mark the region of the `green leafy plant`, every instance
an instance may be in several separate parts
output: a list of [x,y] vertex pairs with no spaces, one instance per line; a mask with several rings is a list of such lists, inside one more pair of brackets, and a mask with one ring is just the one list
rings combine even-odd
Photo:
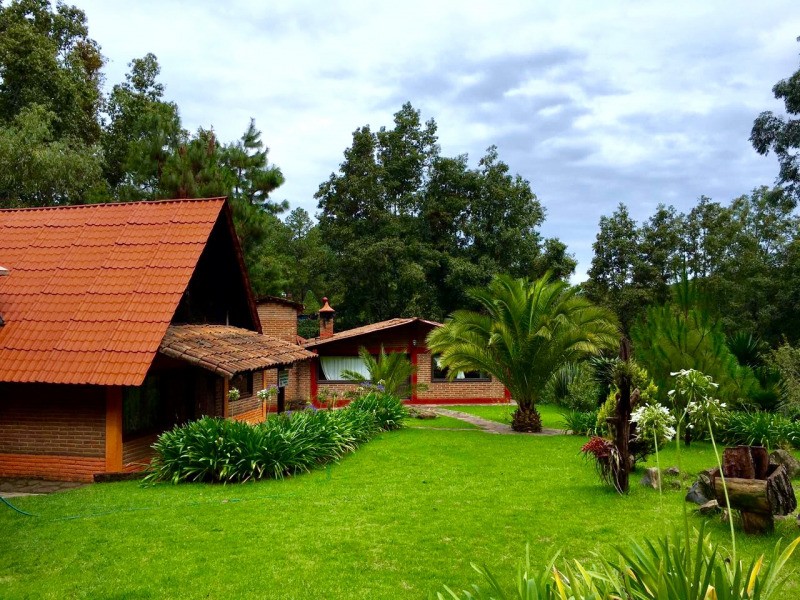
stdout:
[[597,429],[597,419],[598,411],[589,411],[565,410],[561,415],[565,431],[570,431],[574,435],[591,435],[595,433]]
[[728,444],[757,445],[773,448],[789,445],[794,445],[799,441],[798,436],[800,429],[800,424],[794,422],[779,414],[758,411],[756,412],[734,412],[730,414],[722,431],[722,436]]
[[331,411],[310,410],[284,414],[255,425],[225,419],[205,417],[188,423],[161,434],[153,446],[156,452],[146,478],[147,482],[168,481],[175,483],[185,481],[236,482],[265,478],[280,478],[309,470],[315,467],[337,459],[356,449],[380,431],[401,427],[405,411],[400,400],[387,394],[372,393],[341,410]]
[[408,417],[408,411],[402,402],[397,397],[387,393],[374,390],[376,391],[369,391],[352,401],[348,408],[370,414],[373,418],[378,428],[385,431],[394,430],[403,427],[403,420]]
[[781,551],[781,541],[777,542],[768,558],[763,555],[747,564],[726,557],[702,528],[688,538],[675,534],[652,541],[633,542],[627,547],[617,549],[617,557],[609,559],[598,555],[595,565],[585,565],[578,561],[557,565],[558,553],[540,570],[532,570],[529,552],[510,585],[503,585],[486,566],[471,565],[481,577],[482,581],[459,593],[446,586],[436,597],[441,600],[599,600],[608,598],[646,600],[768,600],[777,599],[786,580],[781,574],[800,541],[800,536]]
[[481,312],[463,310],[454,312],[444,325],[428,334],[427,345],[432,352],[440,355],[440,364],[450,370],[450,376],[455,377],[458,372],[478,370],[491,374],[509,390],[518,407],[512,419],[514,430],[541,431],[541,419],[535,407],[541,399],[542,391],[555,372],[565,364],[617,347],[619,339],[616,318],[609,310],[595,306],[565,282],[552,281],[549,274],[535,281],[497,275],[487,288],[471,290],[470,295],[481,307]]
[[[359,349],[359,354],[369,374],[368,378],[356,371],[346,370],[342,372],[342,377],[347,380],[361,383],[368,382],[381,387],[386,393],[400,397],[406,396],[413,391],[414,386],[410,383],[412,375],[416,372],[417,367],[413,365],[403,352],[393,352],[387,353],[382,346],[377,359],[370,354],[364,346]],[[416,388],[422,388],[419,383]]]

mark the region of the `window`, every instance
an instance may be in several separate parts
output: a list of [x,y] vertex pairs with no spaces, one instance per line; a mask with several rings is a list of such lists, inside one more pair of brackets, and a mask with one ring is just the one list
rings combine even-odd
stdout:
[[343,375],[343,371],[353,371],[360,374],[369,381],[370,375],[363,360],[358,356],[321,356],[319,360],[319,381],[346,381]]
[[230,387],[234,387],[239,390],[241,398],[253,395],[253,372],[245,372],[235,375],[230,382]]
[[123,387],[123,438],[129,438],[161,431],[167,422],[167,412],[161,388],[161,380],[156,376],[148,375],[142,385],[138,387]]
[[[434,355],[432,358],[432,381],[451,381],[448,379],[449,373],[449,369],[440,365],[438,355]],[[486,373],[479,371],[468,371],[466,372],[459,372],[453,381],[490,381],[491,377]]]

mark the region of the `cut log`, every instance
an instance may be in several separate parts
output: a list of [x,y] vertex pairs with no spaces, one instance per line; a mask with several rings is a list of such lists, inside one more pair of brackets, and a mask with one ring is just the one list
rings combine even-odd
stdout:
[[766,494],[772,515],[787,515],[792,513],[797,507],[797,500],[786,468],[782,465],[772,465],[773,469],[767,478]]
[[774,530],[774,519],[772,515],[763,513],[741,511],[742,527],[746,534],[759,534],[772,533]]
[[761,446],[753,446],[749,447],[754,467],[756,479],[766,479],[770,465],[769,455],[765,447]]
[[723,453],[723,472],[726,478],[754,479],[756,474],[753,458],[749,446],[738,446],[734,448],[726,448]]
[[[767,498],[767,480],[761,480],[724,477],[730,501],[730,508],[746,511],[771,513],[769,502]],[[715,477],[714,481],[715,495],[720,506],[727,506],[723,486],[723,481],[721,477]]]
[[[747,533],[768,533],[774,530],[774,515],[788,515],[797,508],[797,500],[786,468],[782,465],[770,465],[768,455],[764,447],[748,447],[727,448],[723,455],[723,471],[725,475],[724,487],[718,469],[712,472],[712,479],[716,498],[719,504],[730,509],[738,509],[741,513],[743,529]],[[725,486],[730,502],[730,506],[725,502]],[[740,477],[736,475],[751,473],[752,477]],[[758,474],[761,478],[752,478]]]

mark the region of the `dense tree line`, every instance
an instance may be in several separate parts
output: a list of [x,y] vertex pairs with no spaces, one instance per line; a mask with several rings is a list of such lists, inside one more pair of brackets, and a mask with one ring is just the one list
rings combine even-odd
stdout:
[[649,305],[661,305],[670,300],[674,286],[684,276],[694,280],[728,333],[744,330],[755,333],[774,343],[784,334],[794,340],[800,338],[800,321],[794,311],[800,288],[800,220],[789,197],[778,190],[761,187],[724,205],[703,196],[689,212],[681,213],[671,206],[659,205],[653,214],[639,225],[632,219],[626,206],[622,203],[611,216],[601,218],[588,280],[584,286],[591,299],[613,308],[627,331]]
[[537,230],[544,219],[544,210],[526,180],[510,174],[508,166],[499,159],[496,148],[490,147],[474,169],[469,167],[467,156],[445,157],[439,152],[436,121],[421,122],[420,113],[407,103],[394,116],[393,128],[382,127],[375,133],[367,125],[356,130],[338,171],[321,185],[315,197],[319,200],[319,232],[330,253],[329,275],[330,291],[348,324],[371,322],[397,316],[421,315],[438,319],[469,303],[465,290],[488,283],[495,274],[505,273],[517,276],[539,276],[549,269],[562,278],[570,276],[576,263],[558,239],[543,240]]

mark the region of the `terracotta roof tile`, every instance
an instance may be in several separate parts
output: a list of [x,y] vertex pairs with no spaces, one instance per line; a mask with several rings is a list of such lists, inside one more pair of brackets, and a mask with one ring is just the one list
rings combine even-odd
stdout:
[[296,345],[277,338],[234,327],[218,325],[181,325],[170,326],[160,345],[159,351],[167,356],[185,361],[225,377],[231,377],[237,373],[287,365],[314,358],[314,354]]
[[95,205],[32,209],[0,210],[0,263],[11,271],[8,276],[0,278],[0,312],[7,324],[0,328],[0,381],[139,385],[147,372],[224,204],[224,199],[216,199]]

